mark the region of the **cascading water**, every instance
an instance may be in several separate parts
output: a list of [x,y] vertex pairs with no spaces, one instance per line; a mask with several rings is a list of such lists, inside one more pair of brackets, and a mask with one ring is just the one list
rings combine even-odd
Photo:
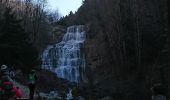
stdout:
[[47,69],[48,69],[55,72],[56,73],[58,77],[66,79],[72,82],[78,82],[76,83],[88,81],[87,80],[85,76],[85,59],[83,49],[84,42],[86,37],[85,38],[85,33],[83,29],[85,27],[82,25],[78,25],[80,26],[72,26],[67,28],[67,32],[64,36],[62,41],[52,46],[51,45],[47,47],[47,49],[43,52],[42,59],[42,68]]

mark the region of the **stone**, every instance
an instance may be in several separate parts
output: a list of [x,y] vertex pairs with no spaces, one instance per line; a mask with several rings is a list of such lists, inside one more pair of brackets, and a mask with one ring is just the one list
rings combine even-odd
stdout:
[[97,100],[114,100],[112,97],[108,96],[100,99]]

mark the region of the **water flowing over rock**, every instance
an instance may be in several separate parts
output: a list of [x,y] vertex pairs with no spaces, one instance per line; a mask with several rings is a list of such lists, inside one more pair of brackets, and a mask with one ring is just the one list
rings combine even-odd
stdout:
[[61,42],[54,45],[49,45],[44,51],[42,55],[42,68],[44,69],[48,69],[56,73],[58,77],[66,79],[72,82],[78,82],[76,83],[88,81],[87,80],[85,76],[85,59],[83,50],[85,38],[86,38],[85,35],[84,27],[83,25],[80,25],[76,26],[72,26],[67,28],[67,31],[63,38],[63,39]]
[[69,89],[69,90],[66,96],[67,96],[66,99],[67,100],[72,100],[73,98],[72,93],[72,89]]

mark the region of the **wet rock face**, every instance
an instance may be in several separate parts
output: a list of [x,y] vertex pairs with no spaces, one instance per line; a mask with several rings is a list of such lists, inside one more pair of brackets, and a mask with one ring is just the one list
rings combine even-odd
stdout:
[[[87,33],[87,40],[85,42],[85,48],[86,60],[86,64],[87,68],[91,71],[87,72],[89,76],[89,78],[93,78],[92,77],[94,78],[92,79],[94,83],[97,83],[97,81],[101,81],[102,80],[106,78],[104,77],[111,76],[112,76],[113,72],[112,73],[113,67],[113,63],[114,65],[113,59],[110,53],[110,49],[108,45],[108,42],[107,42],[105,34],[101,32],[97,33],[94,37],[95,38],[88,38],[88,34],[92,34],[91,33]],[[90,75],[91,74],[93,75]]]
[[80,83],[83,82],[87,82],[87,80],[84,74],[85,70],[85,59],[83,49],[84,41],[86,37],[85,38],[84,26],[82,25],[75,25],[67,28],[67,31],[63,37],[62,41],[53,45],[49,45],[44,51],[42,55],[42,68],[45,69],[51,70],[51,71],[56,73],[58,77],[69,80],[69,81],[74,82]]

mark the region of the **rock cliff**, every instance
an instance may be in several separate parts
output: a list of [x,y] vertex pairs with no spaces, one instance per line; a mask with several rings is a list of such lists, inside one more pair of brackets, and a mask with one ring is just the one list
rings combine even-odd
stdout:
[[170,64],[168,60],[170,58],[169,43],[170,37],[169,37],[168,14],[168,5],[167,0],[160,0],[162,1],[148,0],[150,1],[143,0],[84,0],[83,4],[75,14],[66,17],[65,20],[66,25],[78,24],[82,24],[86,25],[86,32],[87,38],[85,44],[86,61],[86,65],[88,69],[87,74],[92,85],[96,86],[104,91],[110,92],[110,95],[119,96],[119,100],[123,100],[127,99],[132,100],[149,100],[151,96],[150,88],[153,84],[158,83],[162,83],[166,85],[169,83],[169,78],[166,76],[169,76],[170,68],[168,67]]

